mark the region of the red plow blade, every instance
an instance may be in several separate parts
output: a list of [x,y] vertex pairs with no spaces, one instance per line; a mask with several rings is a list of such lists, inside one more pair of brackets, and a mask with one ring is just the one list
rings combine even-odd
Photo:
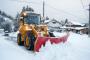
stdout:
[[37,39],[34,46],[34,51],[39,52],[39,48],[40,49],[42,45],[45,45],[47,41],[50,41],[52,45],[53,43],[57,44],[63,42],[63,43],[66,42],[69,35],[69,34],[68,32],[65,36],[59,37],[39,37],[41,36],[37,37]]

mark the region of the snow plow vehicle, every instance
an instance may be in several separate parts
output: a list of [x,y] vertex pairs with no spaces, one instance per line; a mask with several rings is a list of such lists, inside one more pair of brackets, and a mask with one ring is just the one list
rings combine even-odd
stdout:
[[37,13],[27,11],[23,11],[22,13],[21,11],[19,22],[19,32],[17,36],[17,41],[18,45],[24,45],[26,49],[31,50],[37,52],[39,52],[39,50],[43,44],[44,46],[46,42],[49,41],[52,43],[50,44],[56,43],[56,44],[61,42],[65,42],[67,40],[68,36],[68,34],[64,36],[60,37],[56,37],[52,36],[53,34],[48,31],[48,26],[44,24],[39,23],[41,22],[41,18],[40,14],[35,14]]

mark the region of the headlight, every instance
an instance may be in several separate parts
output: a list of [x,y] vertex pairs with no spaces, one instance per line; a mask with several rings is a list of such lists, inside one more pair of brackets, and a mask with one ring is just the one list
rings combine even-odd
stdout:
[[22,12],[21,15],[21,17],[26,17],[27,15],[27,13],[26,12]]
[[25,12],[24,11],[23,16],[27,16],[27,13]]

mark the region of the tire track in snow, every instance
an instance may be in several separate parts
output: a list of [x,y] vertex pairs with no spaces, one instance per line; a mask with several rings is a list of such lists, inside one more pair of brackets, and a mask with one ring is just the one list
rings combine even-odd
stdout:
[[35,55],[36,54],[32,51],[28,50],[23,46],[19,46],[17,43],[17,38],[16,37],[8,36],[3,36],[5,37],[5,41],[6,40],[12,44],[15,45],[21,49],[24,49],[22,50],[27,51],[27,53]]

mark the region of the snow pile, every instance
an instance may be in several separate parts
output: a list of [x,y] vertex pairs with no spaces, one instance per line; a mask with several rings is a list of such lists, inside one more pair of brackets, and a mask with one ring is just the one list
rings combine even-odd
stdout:
[[[52,45],[51,45],[49,41],[48,41],[45,47],[41,48],[40,52],[36,53],[36,57],[38,57],[34,59],[37,60],[35,59],[42,60],[59,60],[64,58],[65,56],[65,46],[62,42],[62,44],[54,45],[56,44]],[[61,48],[62,48],[62,49],[61,50]]]
[[19,32],[18,30],[17,32],[15,32],[9,33],[9,36],[12,37],[17,37],[17,36]]
[[60,33],[61,32],[54,32],[52,33],[56,36],[54,37],[61,37],[66,35],[68,33],[64,32]]
[[4,29],[0,29],[0,34],[3,35],[4,33]]
[[65,43],[61,43],[56,45],[56,44],[51,45],[49,41],[46,43],[45,47],[42,46],[40,50],[40,52],[38,52],[32,53],[32,52],[27,50],[23,47],[22,46],[18,46],[16,43],[9,41],[8,41],[4,38],[6,37],[0,36],[1,37],[3,38],[0,38],[0,60],[90,60],[90,46],[89,48],[90,44],[90,37],[89,39],[87,35],[82,35],[76,34],[71,32],[67,42]]

